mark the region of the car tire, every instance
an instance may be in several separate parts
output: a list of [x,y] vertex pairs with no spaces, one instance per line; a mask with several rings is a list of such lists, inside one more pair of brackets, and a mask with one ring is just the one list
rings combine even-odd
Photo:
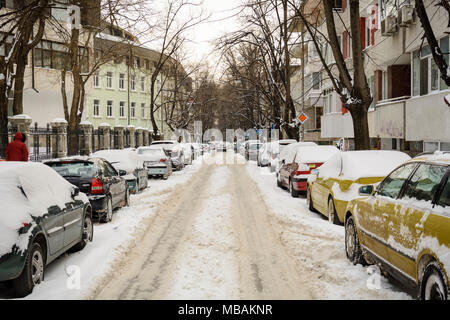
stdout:
[[295,190],[293,184],[292,180],[290,180],[289,185],[289,189],[290,193],[293,198],[298,198],[300,193],[299,191]]
[[279,178],[278,180],[279,174],[277,177],[277,185],[279,188],[283,188],[282,184],[280,180]]
[[347,259],[351,261],[355,265],[359,264],[366,265],[366,262],[364,258],[360,244],[358,235],[355,223],[351,215],[347,220],[345,226],[345,248]]
[[449,289],[446,283],[444,274],[438,262],[436,261],[431,261],[425,269],[420,287],[420,296],[421,300],[449,300]]
[[310,211],[315,212],[317,212],[314,208],[312,200],[311,190],[309,186],[307,186],[307,190],[306,199],[307,205]]
[[105,212],[101,220],[101,222],[106,223],[108,223],[112,221],[113,211],[112,202],[111,197],[107,197],[107,203]]
[[335,207],[333,198],[330,195],[328,203],[328,218],[329,222],[333,224],[338,225],[340,224],[337,213]]
[[33,243],[27,255],[24,268],[22,272],[18,278],[12,280],[12,286],[16,297],[21,298],[26,296],[32,293],[34,287],[40,283],[44,280],[45,267],[45,263],[43,251],[41,247],[38,243]]
[[92,219],[89,215],[85,215],[84,221],[82,229],[82,238],[80,242],[74,246],[72,251],[75,252],[83,250],[90,241],[91,243],[93,239],[93,235],[94,231]]

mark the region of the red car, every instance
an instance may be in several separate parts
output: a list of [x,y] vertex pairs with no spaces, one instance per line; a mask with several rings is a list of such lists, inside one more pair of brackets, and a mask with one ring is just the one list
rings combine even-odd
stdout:
[[280,179],[278,181],[278,186],[282,188],[287,188],[293,197],[298,197],[301,192],[306,192],[307,188],[307,180],[311,173],[311,171],[318,168],[334,155],[340,152],[335,146],[300,146],[299,147],[292,149],[283,162],[279,172]]

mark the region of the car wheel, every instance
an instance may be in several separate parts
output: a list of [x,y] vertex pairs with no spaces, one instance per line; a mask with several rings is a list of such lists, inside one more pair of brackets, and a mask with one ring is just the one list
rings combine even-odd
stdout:
[[307,205],[310,211],[315,212],[317,211],[314,208],[312,200],[311,191],[310,187],[308,185],[307,190],[307,195],[306,199]]
[[103,223],[107,223],[111,221],[112,221],[113,212],[112,201],[110,197],[108,197],[107,200],[107,206],[105,211],[104,216],[102,220]]
[[366,263],[360,246],[359,239],[354,221],[352,215],[346,220],[345,231],[345,245],[346,255],[348,259],[354,264],[360,264],[365,265]]
[[93,229],[93,225],[91,217],[88,215],[86,215],[84,220],[82,232],[82,238],[80,242],[76,245],[73,247],[73,251],[80,251],[84,249],[88,243],[89,242],[93,240],[93,234],[94,230]]
[[299,195],[299,191],[296,191],[294,188],[292,180],[290,180],[289,186],[289,190],[292,197],[297,198]]
[[338,225],[339,223],[339,222],[336,210],[334,204],[333,198],[330,196],[328,204],[328,219],[330,223]]
[[277,185],[279,188],[283,188],[281,181],[279,178],[279,175],[277,175]]
[[24,297],[28,295],[32,292],[34,287],[39,284],[44,280],[45,264],[44,256],[43,251],[41,247],[38,243],[33,243],[33,244],[28,252],[24,268],[20,276],[12,281],[13,289],[17,297]]
[[430,262],[425,269],[420,288],[420,296],[421,300],[448,300],[448,287],[447,287],[444,275],[440,266],[436,261]]
[[167,173],[163,175],[162,178],[164,180],[168,180],[169,174]]

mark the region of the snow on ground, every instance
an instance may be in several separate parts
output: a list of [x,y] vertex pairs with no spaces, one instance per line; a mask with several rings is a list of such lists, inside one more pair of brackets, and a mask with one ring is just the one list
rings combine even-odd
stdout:
[[314,299],[411,299],[411,296],[405,293],[400,289],[391,284],[385,277],[374,276],[375,267],[363,267],[359,265],[355,266],[347,260],[345,253],[344,234],[344,227],[330,224],[321,214],[311,212],[307,207],[305,198],[292,198],[288,192],[277,187],[275,174],[270,174],[268,168],[260,168],[252,161],[247,168],[248,173],[258,186],[267,206],[271,209],[273,216],[280,225],[280,239],[297,261],[298,269],[310,275],[312,285],[311,290]]
[[236,250],[235,237],[233,231],[231,205],[232,198],[230,193],[223,193],[222,189],[226,186],[230,174],[228,167],[219,167],[209,179],[208,189],[210,193],[208,198],[204,201],[202,210],[191,226],[184,244],[179,251],[180,256],[177,261],[173,284],[166,299],[239,299],[239,278],[236,257]]
[[47,267],[44,282],[35,288],[32,294],[25,298],[31,300],[44,300],[61,299],[66,300],[81,299],[110,268],[116,258],[127,252],[129,248],[133,246],[139,235],[147,226],[158,203],[164,200],[172,192],[177,190],[176,186],[186,183],[201,167],[203,163],[201,158],[194,161],[192,165],[186,167],[182,172],[176,172],[166,181],[149,179],[149,188],[136,195],[131,195],[130,207],[117,210],[111,223],[104,224],[94,223],[94,241],[88,244],[86,248],[80,252],[63,255]]

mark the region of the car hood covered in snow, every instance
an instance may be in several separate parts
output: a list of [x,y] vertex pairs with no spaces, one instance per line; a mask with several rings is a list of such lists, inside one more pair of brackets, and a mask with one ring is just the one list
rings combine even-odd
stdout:
[[[48,208],[55,205],[61,208],[65,208],[66,203],[73,202],[71,195],[74,186],[63,178],[51,168],[43,164],[37,163],[15,162],[4,162],[0,164],[0,201],[2,208],[0,211],[0,256],[9,253],[19,238],[18,230],[25,224],[33,222],[33,217],[40,217],[48,212]],[[76,199],[88,203],[89,201],[85,194],[81,193]]]

